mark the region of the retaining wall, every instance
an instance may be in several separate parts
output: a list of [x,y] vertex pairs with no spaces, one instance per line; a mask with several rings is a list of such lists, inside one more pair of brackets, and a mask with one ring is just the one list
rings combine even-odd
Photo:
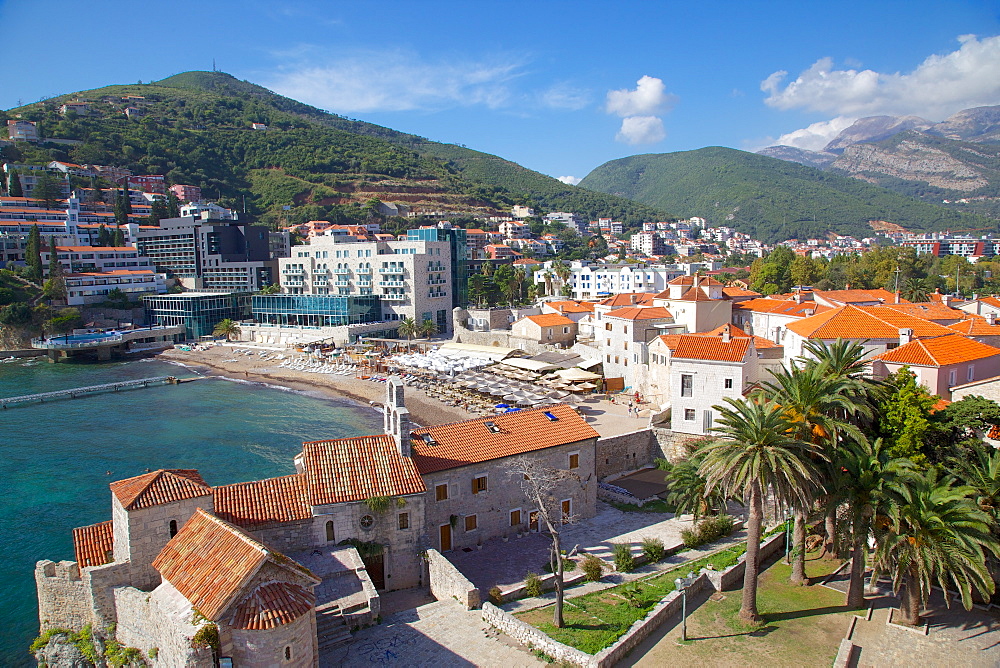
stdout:
[[502,631],[510,637],[524,645],[530,645],[535,649],[540,650],[557,661],[566,662],[582,667],[591,666],[594,657],[584,652],[554,640],[533,626],[521,621],[489,602],[484,602],[482,609],[482,619],[488,624]]
[[609,476],[637,470],[653,464],[654,456],[660,456],[659,449],[653,430],[645,428],[636,431],[609,437],[602,437],[597,440],[596,471],[598,479],[602,480]]
[[[512,601],[526,596],[526,586],[524,582],[520,583],[507,589],[501,589],[501,598],[502,602]],[[569,587],[574,586],[583,581],[586,577],[578,563],[577,569],[570,573],[564,572],[564,577],[563,582],[564,590]],[[549,591],[555,589],[555,574],[547,574],[540,577],[542,591]]]
[[470,610],[479,607],[481,599],[479,590],[446,558],[435,549],[429,549],[425,552],[427,556],[429,585],[432,595],[438,600],[453,598]]

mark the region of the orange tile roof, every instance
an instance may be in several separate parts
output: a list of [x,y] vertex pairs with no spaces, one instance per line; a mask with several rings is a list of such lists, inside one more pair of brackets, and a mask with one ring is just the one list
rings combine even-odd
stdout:
[[702,290],[700,286],[693,286],[683,293],[679,300],[686,301],[715,301]]
[[269,549],[238,528],[202,510],[198,509],[176,535],[167,544],[153,562],[153,567],[191,603],[192,607],[211,621],[218,621],[222,613],[229,608],[244,585],[269,561],[302,577],[320,582],[309,570],[284,556]]
[[311,507],[308,501],[306,478],[302,473],[286,476],[250,482],[214,487],[215,500],[214,509],[217,516],[226,521],[248,530],[256,530],[276,526],[282,523],[308,519],[312,517]]
[[721,337],[725,329],[729,327],[730,336],[735,337],[748,337],[753,339],[755,348],[759,350],[773,348],[779,348],[783,346],[763,337],[757,336],[750,336],[746,331],[735,325],[730,324],[726,324],[708,332],[700,333],[694,333],[691,335],[706,336],[716,336]]
[[697,284],[700,286],[722,286],[723,284],[716,279],[706,276],[700,276],[687,275],[683,276],[680,276],[669,281],[667,285],[695,285],[695,279],[698,278]]
[[809,301],[799,303],[790,299],[775,299],[764,297],[733,303],[732,308],[738,310],[786,315],[803,318],[833,310],[832,308]]
[[655,295],[652,293],[620,293],[599,301],[599,305],[617,307],[650,304]]
[[73,529],[73,541],[76,560],[80,568],[103,565],[113,561],[113,532],[112,521],[108,520],[97,524]]
[[754,297],[761,297],[763,294],[750,290],[749,290],[734,286],[725,286],[723,289],[723,294],[728,297],[741,297],[745,296]]
[[992,325],[988,324],[988,322],[985,318],[978,316],[968,317],[967,315],[966,319],[946,326],[950,329],[954,330],[966,336],[1000,336],[1000,323]]
[[1000,299],[994,296],[990,296],[988,297],[983,297],[979,299],[979,301],[988,305],[993,306],[1000,309]]
[[938,337],[917,339],[875,357],[881,361],[910,365],[938,367],[974,361],[991,357],[1000,356],[1000,349],[973,340],[954,332]]
[[666,309],[662,307],[632,307],[630,308],[621,308],[612,310],[604,315],[605,318],[611,317],[633,321],[636,320],[667,319],[673,317],[671,313]]
[[883,304],[883,308],[895,310],[915,317],[933,321],[946,320],[953,320],[965,317],[967,316],[961,311],[947,306],[940,302],[926,302],[922,303]]
[[128,252],[136,253],[137,249],[131,246],[113,247],[85,246],[57,246],[57,251],[82,252],[108,252],[112,251],[117,253],[129,251]]
[[[524,410],[455,423],[413,430],[413,460],[422,475],[434,472],[521,454],[598,437],[598,433],[578,414],[570,406],[560,405]],[[437,443],[431,446],[421,438],[426,433]],[[494,432],[487,427],[486,422],[492,422],[498,431]],[[551,413],[557,420],[550,420],[545,413]]]
[[287,582],[269,582],[258,587],[244,598],[236,608],[230,626],[237,629],[248,630],[265,630],[289,623],[309,612],[315,607],[316,601],[314,593],[299,585]]
[[383,434],[325,441],[307,442],[303,444],[304,463],[309,503],[313,506],[365,500],[372,497],[416,494],[425,491],[425,486],[412,459],[400,455],[392,436]]
[[682,335],[680,334],[669,334],[665,335],[661,335],[658,337],[671,351],[675,350],[679,342]]
[[185,499],[211,495],[213,491],[201,477],[197,470],[174,470],[160,470],[111,483],[110,487],[113,494],[126,510],[134,510]]
[[594,303],[590,302],[578,302],[569,300],[559,301],[546,302],[545,305],[562,313],[594,313]]
[[535,324],[542,327],[563,326],[573,325],[576,323],[563,315],[556,313],[545,313],[545,314],[526,316],[523,319],[529,320]]
[[[896,294],[881,288],[868,290],[859,289],[831,290],[827,291],[813,290],[814,295],[823,298],[845,304],[867,302],[872,302],[893,303],[896,299]],[[910,303],[905,300],[900,299],[900,303]]]
[[935,323],[882,307],[859,307],[851,305],[845,305],[795,322],[789,323],[787,329],[807,338],[828,340],[843,339],[848,340],[871,339],[897,339],[901,328],[912,329],[915,337],[937,336],[950,333],[948,329]]
[[750,344],[750,339],[746,337],[731,338],[728,342],[711,336],[681,335],[672,353],[672,357],[683,359],[695,359],[713,361],[742,362],[746,357]]

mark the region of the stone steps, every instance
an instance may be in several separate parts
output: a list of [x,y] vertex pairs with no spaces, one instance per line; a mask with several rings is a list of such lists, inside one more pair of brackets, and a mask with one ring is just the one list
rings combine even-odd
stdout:
[[329,604],[325,606],[316,607],[316,616],[318,647],[320,652],[350,641],[351,635],[345,623],[338,605],[334,604]]

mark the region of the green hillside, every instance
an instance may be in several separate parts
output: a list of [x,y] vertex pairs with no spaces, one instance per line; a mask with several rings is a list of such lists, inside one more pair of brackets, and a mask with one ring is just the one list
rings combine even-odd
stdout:
[[[242,209],[244,196],[248,209],[272,223],[282,216],[292,223],[316,218],[356,222],[372,215],[363,205],[373,198],[437,210],[495,215],[515,204],[529,204],[543,211],[570,210],[587,217],[612,216],[632,224],[667,217],[668,213],[627,200],[574,187],[497,157],[328,113],[220,72],[187,72],[148,84],[115,85],[59,97],[0,113],[0,121],[17,116],[38,122],[41,137],[63,141],[3,148],[3,159],[37,163],[53,160],[123,166],[138,174],[164,174],[169,182],[201,186],[208,196]],[[58,112],[59,104],[76,98],[90,101],[91,115],[63,117]],[[143,116],[133,120],[122,115],[122,95],[144,96]],[[266,123],[267,132],[250,129],[251,123]],[[284,205],[293,206],[290,214],[281,212]]]
[[608,162],[595,169],[579,185],[598,192],[611,193],[686,216],[699,216],[717,224],[728,224],[764,242],[775,242],[790,238],[821,237],[831,232],[859,236],[871,235],[870,220],[883,220],[909,229],[924,230],[994,228],[996,223],[982,217],[956,212],[841,175],[769,157],[721,147],[710,147],[688,152],[638,155]]

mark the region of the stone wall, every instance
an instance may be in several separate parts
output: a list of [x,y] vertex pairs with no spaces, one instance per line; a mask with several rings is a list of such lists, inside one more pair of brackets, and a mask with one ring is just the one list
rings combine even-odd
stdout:
[[534,627],[521,621],[489,602],[484,602],[482,609],[482,617],[484,622],[502,631],[511,638],[524,645],[529,645],[543,652],[557,661],[579,666],[590,666],[593,659],[589,654],[556,641]]
[[156,648],[157,655],[153,665],[157,668],[209,668],[214,665],[211,649],[194,650],[190,643],[200,627],[194,623],[194,614],[189,602],[173,587],[166,582],[152,592],[146,592],[130,587],[119,587],[114,590],[115,604],[118,610],[118,622],[116,628],[116,639],[127,646],[139,648],[147,657],[151,649]]
[[653,458],[663,458],[669,461],[674,462],[687,457],[689,453],[689,446],[705,438],[688,434],[674,432],[669,429],[652,427],[655,441],[653,448]]
[[262,668],[274,666],[293,668],[311,668],[316,665],[316,644],[317,640],[315,614],[306,614],[289,623],[265,630],[231,630],[233,650],[233,665],[248,667],[258,666]]
[[89,601],[88,590],[80,574],[77,563],[69,561],[53,562],[49,560],[36,562],[35,575],[39,612],[40,632],[53,628],[62,628],[78,630],[92,623],[91,607]]
[[467,609],[474,609],[479,607],[481,599],[479,590],[448,560],[436,550],[429,548],[426,552],[427,557],[429,584],[432,595],[438,600],[454,598]]
[[[512,587],[501,590],[501,601],[506,602],[515,600],[526,597],[526,586],[523,581]],[[565,589],[579,584],[585,580],[586,576],[579,568],[572,572],[564,572],[563,585]],[[550,573],[539,577],[541,584],[542,591],[550,591],[555,589],[555,575]]]
[[979,396],[995,402],[1000,402],[1000,377],[994,377],[953,387],[951,390],[952,401],[959,401],[968,396]]
[[602,480],[609,476],[618,475],[652,465],[654,457],[659,456],[660,451],[653,430],[646,428],[632,432],[609,437],[602,437],[597,440],[596,469],[598,479]]
[[121,562],[92,567],[83,568],[82,576],[88,591],[88,601],[92,607],[92,619],[97,626],[105,627],[117,621],[114,593],[114,588],[130,585],[132,573],[129,562]]
[[290,522],[286,522],[276,527],[253,530],[248,532],[260,542],[277,551],[285,553],[309,548],[317,544],[316,538],[315,521],[311,519]]

